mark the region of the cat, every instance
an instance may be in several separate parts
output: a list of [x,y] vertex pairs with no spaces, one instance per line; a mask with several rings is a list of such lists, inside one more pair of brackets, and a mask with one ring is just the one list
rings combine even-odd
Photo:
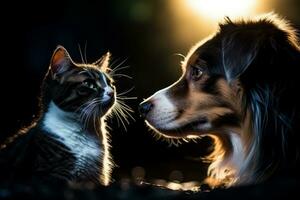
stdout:
[[107,132],[105,119],[111,113],[113,108],[116,103],[116,91],[112,78],[109,74],[109,66],[110,52],[92,64],[83,63],[79,64],[74,62],[66,49],[62,46],[58,46],[54,52],[51,59],[50,66],[43,81],[41,92],[40,104],[41,110],[38,119],[32,125],[10,138],[1,146],[0,159],[1,176],[9,180],[34,178],[40,180],[76,182],[88,181],[107,186],[110,182],[111,170],[113,166],[109,149],[109,137]]

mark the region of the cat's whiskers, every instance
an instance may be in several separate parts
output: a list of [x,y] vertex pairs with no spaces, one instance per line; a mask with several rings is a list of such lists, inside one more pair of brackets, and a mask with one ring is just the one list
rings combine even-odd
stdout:
[[102,100],[98,98],[96,98],[91,101],[87,103],[82,105],[79,110],[80,110],[80,115],[79,117],[80,119],[83,123],[83,128],[87,129],[91,121],[90,121],[92,117],[93,122],[92,120],[95,129],[97,129],[96,124],[97,117],[98,118],[102,116],[99,116],[99,108],[101,109],[100,103],[101,105],[102,101]]
[[[119,127],[121,123],[124,128],[126,132],[127,131],[127,127],[126,127],[129,123],[129,119],[135,120],[131,114],[132,113],[134,112],[129,106],[125,104],[124,100],[138,99],[135,97],[129,97],[123,96],[126,94],[130,92],[134,89],[134,87],[130,88],[130,89],[116,95],[116,100],[111,113],[109,113],[109,117],[114,116],[116,117],[117,123]],[[108,75],[112,77],[112,78],[117,77],[123,77],[127,78],[132,79],[132,77],[126,74],[116,72],[129,68],[129,66],[121,66],[128,60],[126,59],[125,59],[116,66],[114,68],[113,65],[117,62],[115,62],[110,66],[111,70],[109,71]]]
[[129,68],[129,66],[125,66],[121,67],[126,61],[128,59],[123,60],[120,64],[119,64],[115,67],[113,67],[113,64],[115,64],[115,62],[110,66],[110,70],[111,69],[108,74],[110,75],[108,76],[115,77],[124,77],[130,79],[132,79],[132,77],[126,74],[120,73],[116,73],[117,71],[121,71],[121,70]]
[[123,100],[126,99],[133,99],[136,97],[128,97],[117,95],[116,100],[116,102],[112,110],[112,112],[116,117],[118,125],[119,127],[120,123],[121,123],[125,130],[127,131],[126,125],[130,124],[129,123],[129,118],[135,121],[135,120],[131,114],[132,113],[134,112],[129,106],[125,104]]
[[130,66],[121,67],[127,60],[128,59],[124,59],[124,60],[120,62],[117,66],[113,67],[113,66],[117,61],[110,65],[110,69],[111,69],[110,73],[113,73],[117,71],[118,70],[124,69],[129,67]]
[[110,116],[115,116],[116,118],[118,127],[120,127],[120,123],[124,126],[122,119],[122,118],[116,110],[116,105],[117,107],[118,103],[115,103],[114,110],[113,108]]
[[115,68],[114,65],[121,59],[118,58],[113,61],[112,62],[110,65],[110,69]]
[[132,77],[128,75],[120,73],[115,74],[114,72],[114,74],[110,74],[111,77],[124,77],[130,79],[132,79]]
[[94,104],[89,104],[86,109],[85,108],[83,112],[85,117],[84,120],[84,127],[85,129],[88,128],[89,123],[90,119],[90,118],[92,114],[91,110],[92,110],[94,106],[92,105]]
[[82,63],[86,64],[88,63],[84,60],[81,48],[80,44],[78,44],[79,51],[82,62]]
[[109,75],[113,76],[116,72],[121,70],[129,68],[129,66],[122,66],[124,67],[120,67],[112,69],[109,73]]
[[86,102],[77,108],[75,111],[76,112],[81,111],[79,110],[83,108],[84,107],[85,107],[92,102],[98,99],[96,98],[93,99],[93,100]]
[[97,111],[99,109],[95,109],[98,105],[99,107],[99,103],[103,102],[101,101],[95,101],[97,102],[92,102],[94,103],[90,105],[88,111],[89,114],[90,112],[88,120],[89,121],[90,121],[91,116],[93,120],[94,118],[94,116],[93,116]]
[[135,87],[131,87],[131,88],[121,93],[117,94],[117,96],[118,98],[124,96],[126,94],[127,94],[132,91]]
[[116,98],[123,100],[130,100],[137,99],[137,97],[132,97],[120,96],[119,98],[119,96]]
[[87,51],[87,41],[85,41],[84,52],[85,63],[89,63],[87,61],[87,53],[86,55]]
[[98,98],[94,98],[94,99],[83,104],[77,108],[74,112],[76,113],[80,112],[78,113],[82,113],[80,111],[85,108],[88,107],[89,104],[93,103],[93,102],[98,100]]

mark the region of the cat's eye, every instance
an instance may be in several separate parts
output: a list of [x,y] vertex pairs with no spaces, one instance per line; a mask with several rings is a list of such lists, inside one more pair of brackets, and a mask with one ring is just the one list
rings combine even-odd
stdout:
[[199,67],[193,66],[191,69],[191,76],[193,80],[198,80],[203,74],[203,69],[202,69]]
[[82,85],[91,89],[96,89],[96,87],[97,89],[96,84],[93,80],[88,79],[84,81],[83,80]]

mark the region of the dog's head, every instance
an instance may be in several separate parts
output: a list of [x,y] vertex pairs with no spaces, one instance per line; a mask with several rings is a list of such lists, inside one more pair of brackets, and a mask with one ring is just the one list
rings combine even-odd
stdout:
[[[140,106],[141,113],[146,119],[147,124],[163,135],[171,137],[185,137],[195,135],[200,135],[207,134],[234,126],[235,127],[240,125],[243,113],[241,105],[243,89],[238,80],[231,80],[229,81],[223,64],[222,39],[222,35],[217,35],[195,46],[187,56],[182,64],[182,75],[179,80],[170,86],[157,92],[143,102]],[[232,60],[241,59],[230,55],[224,55]],[[228,51],[236,51],[233,47]],[[230,52],[224,52],[227,54]]]
[[243,22],[233,22],[227,19],[225,23],[220,25],[219,31],[212,37],[198,44],[190,51],[182,65],[182,69],[183,73],[179,80],[170,86],[157,92],[140,104],[140,112],[145,118],[148,125],[163,135],[171,137],[183,137],[215,133],[221,133],[227,130],[238,128],[242,128],[245,124],[245,119],[252,114],[248,111],[252,109],[248,98],[251,92],[258,86],[265,87],[267,84],[272,85],[272,81],[282,80],[283,74],[282,66],[289,65],[287,57],[294,57],[289,53],[298,49],[293,31],[289,30],[287,25],[285,30],[282,23],[279,27],[279,22],[273,21],[272,17],[266,17],[257,21]]
[[238,127],[241,117],[241,95],[242,91],[239,82],[228,82],[217,57],[221,53],[215,46],[217,45],[214,38],[194,50],[190,54],[186,59],[182,66],[183,74],[177,82],[170,86],[157,92],[142,103],[140,107],[141,112],[145,117],[148,124],[155,129],[166,136],[177,137],[185,137],[191,135],[196,135],[209,133],[218,129],[233,125]]

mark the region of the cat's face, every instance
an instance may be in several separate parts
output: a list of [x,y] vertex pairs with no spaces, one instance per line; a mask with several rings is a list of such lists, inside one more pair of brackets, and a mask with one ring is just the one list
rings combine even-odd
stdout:
[[52,100],[59,108],[67,112],[72,112],[81,116],[85,116],[100,117],[104,116],[113,105],[115,101],[115,88],[112,81],[107,72],[110,53],[108,53],[96,62],[92,64],[80,64],[74,63],[66,50],[62,47],[58,47],[55,51],[52,57],[49,70],[46,79],[48,98]]

